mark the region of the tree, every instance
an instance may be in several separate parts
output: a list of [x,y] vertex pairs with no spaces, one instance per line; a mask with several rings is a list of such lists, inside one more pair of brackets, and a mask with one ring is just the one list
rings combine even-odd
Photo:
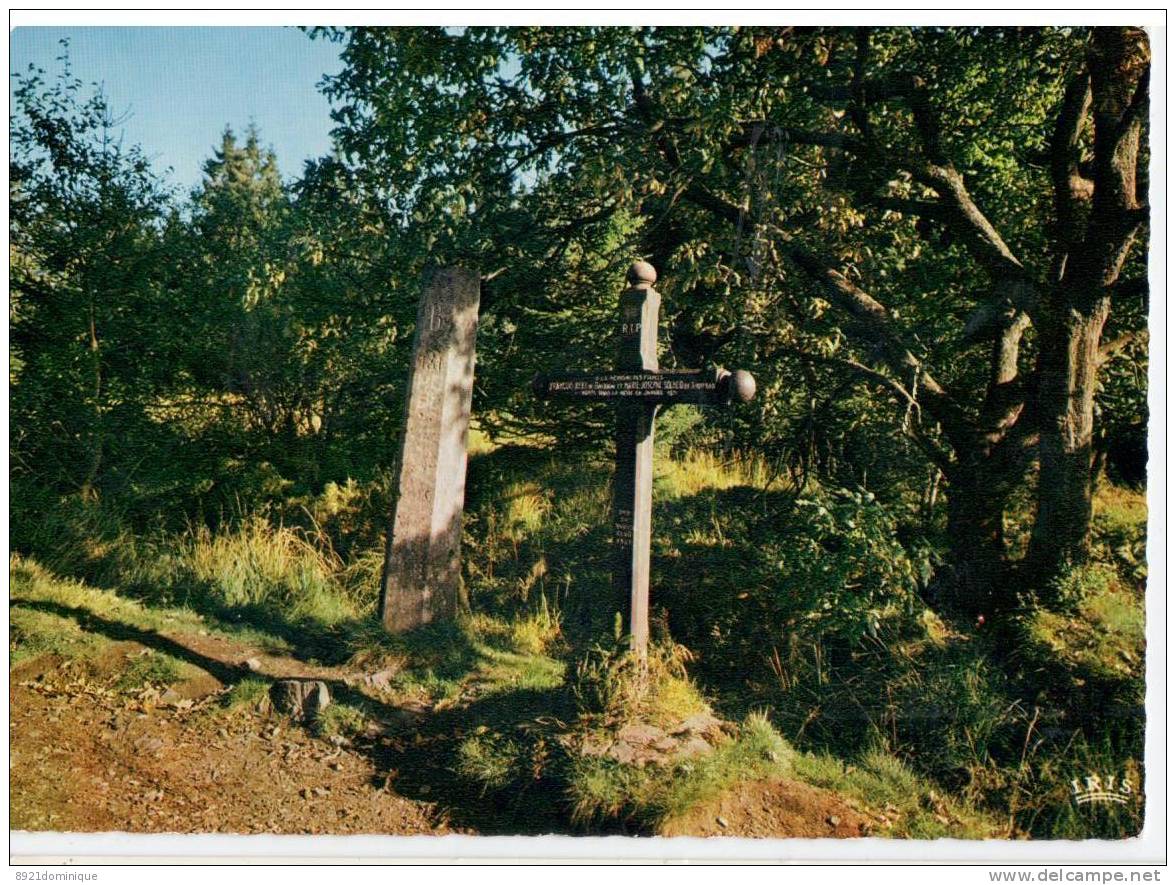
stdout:
[[262,149],[258,131],[251,129],[243,145],[229,129],[205,167],[205,181],[192,195],[188,235],[191,245],[184,302],[193,325],[188,351],[178,357],[193,385],[200,411],[214,414],[215,439],[205,438],[207,447],[221,450],[226,470],[276,471],[282,482],[310,489],[329,479],[370,474],[392,457],[401,411],[402,372],[389,370],[403,360],[408,341],[400,332],[411,319],[409,299],[396,295],[397,242],[386,233],[385,214],[368,201],[347,169],[331,156],[308,163],[299,181],[283,183],[273,153]]
[[[1134,28],[1096,28],[1085,65],[1070,81],[1056,125],[1050,160],[1056,203],[1052,284],[1042,291],[1034,318],[1041,340],[1037,369],[1041,434],[1038,509],[1029,560],[1041,575],[1048,576],[1066,562],[1083,558],[1088,544],[1095,462],[1094,400],[1101,364],[1111,351],[1100,342],[1121,273],[1141,226],[1146,222],[1146,153],[1142,147],[1147,108],[1150,55],[1146,34]],[[1093,155],[1086,166],[1080,139],[1090,117],[1093,123]]]
[[66,57],[62,76],[48,85],[44,71],[34,68],[15,77],[10,168],[11,306],[13,452],[17,475],[35,473],[41,482],[61,492],[80,492],[89,498],[114,482],[117,465],[126,466],[127,430],[143,420],[142,406],[164,384],[165,370],[156,360],[160,344],[159,325],[164,286],[161,233],[167,197],[140,150],[124,147],[114,134],[116,123],[101,92],[83,98],[83,84],[72,76]]
[[[344,71],[326,81],[345,154],[407,232],[441,258],[474,257],[497,274],[483,299],[496,322],[526,323],[541,358],[548,351],[534,316],[557,320],[570,309],[595,318],[610,307],[619,267],[634,252],[649,256],[670,281],[671,362],[749,356],[768,383],[756,442],[793,438],[784,428],[835,410],[859,384],[897,404],[895,426],[946,481],[951,554],[938,582],[958,610],[991,611],[1016,601],[1004,524],[1007,509],[1040,464],[1031,574],[1039,585],[1084,553],[1091,516],[1093,400],[1099,374],[1101,333],[1146,209],[1140,205],[1148,57],[1146,37],[1137,29],[1009,29],[471,28],[348,31]],[[504,393],[492,405],[509,413],[521,404]]]
[[273,153],[262,151],[257,131],[251,128],[242,147],[231,129],[226,129],[214,157],[205,163],[203,184],[192,194],[192,232],[198,256],[190,288],[190,302],[199,305],[201,332],[193,338],[198,350],[189,363],[208,388],[238,397],[245,428],[275,436],[284,432],[292,436],[298,397],[297,384],[284,373],[281,359],[287,346],[288,325],[280,293],[285,278],[284,225],[290,208]]

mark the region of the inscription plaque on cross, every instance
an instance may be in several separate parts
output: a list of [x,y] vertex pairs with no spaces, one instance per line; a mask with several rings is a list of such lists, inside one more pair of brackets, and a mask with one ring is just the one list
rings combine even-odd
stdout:
[[671,404],[719,405],[750,401],[755,395],[755,379],[746,371],[729,372],[723,369],[659,371],[656,339],[661,295],[652,288],[657,278],[655,268],[640,260],[628,270],[629,289],[621,295],[619,337],[616,372],[574,373],[537,376],[533,383],[536,395],[545,398],[615,402],[617,406],[616,458],[612,515],[613,531],[613,582],[619,596],[628,595],[631,648],[643,658],[648,644],[650,555],[654,426],[658,407]]

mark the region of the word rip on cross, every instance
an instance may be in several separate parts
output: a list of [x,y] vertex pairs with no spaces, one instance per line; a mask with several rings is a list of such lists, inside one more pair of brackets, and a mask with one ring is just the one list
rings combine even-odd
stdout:
[[753,376],[745,371],[728,372],[722,369],[685,371],[659,371],[657,361],[657,327],[661,296],[652,287],[658,275],[650,263],[635,261],[628,274],[630,287],[620,298],[620,329],[617,372],[573,373],[535,377],[533,388],[539,397],[594,401],[611,401],[617,403],[616,460],[613,507],[613,581],[619,597],[628,596],[631,648],[644,659],[648,643],[649,574],[652,494],[654,422],[658,406],[675,404],[726,405],[734,401],[748,402],[754,397],[756,386]]

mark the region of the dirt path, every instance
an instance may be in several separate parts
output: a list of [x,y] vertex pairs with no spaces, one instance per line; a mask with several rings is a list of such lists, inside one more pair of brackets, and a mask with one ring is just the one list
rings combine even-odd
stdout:
[[[48,655],[21,663],[11,672],[11,825],[13,829],[70,831],[441,834],[454,831],[434,804],[401,797],[365,749],[317,738],[303,728],[252,707],[226,711],[222,702],[225,685],[207,673],[173,687],[174,696],[149,689],[130,696],[107,688],[105,678],[127,659],[148,651],[140,642],[118,642],[97,662],[64,661]],[[323,668],[303,667],[298,661],[260,656],[270,675],[327,676]],[[250,651],[210,637],[198,649],[230,667]]]
[[[534,834],[572,831],[558,790],[535,789],[498,801],[473,791],[454,774],[454,751],[465,733],[486,723],[505,723],[550,712],[551,698],[543,692],[491,695],[437,711],[396,707],[362,684],[362,674],[304,663],[293,657],[265,653],[230,638],[207,633],[153,632],[80,611],[61,609],[86,631],[110,640],[97,656],[69,659],[46,653],[20,662],[10,672],[11,758],[11,827],[16,830],[306,834]],[[850,837],[869,833],[869,821],[834,794],[792,781],[747,783],[698,807],[665,827],[663,836]],[[362,735],[325,737],[270,710],[262,687],[256,700],[227,705],[229,689],[246,677],[324,679],[335,696],[380,712]],[[188,663],[194,675],[168,689],[150,683],[128,686],[119,679],[134,665],[161,653]]]

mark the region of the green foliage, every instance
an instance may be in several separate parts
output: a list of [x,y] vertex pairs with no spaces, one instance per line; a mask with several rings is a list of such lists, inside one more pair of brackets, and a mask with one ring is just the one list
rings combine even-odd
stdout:
[[321,737],[328,738],[336,736],[350,739],[364,733],[368,723],[368,718],[362,710],[354,706],[342,703],[333,703],[320,712],[315,719],[314,727],[316,733]]
[[676,638],[692,649],[708,648],[702,666],[725,679],[767,668],[774,649],[798,648],[810,641],[838,649],[869,648],[883,636],[886,622],[905,619],[920,609],[916,590],[928,567],[897,542],[895,520],[869,493],[812,488],[800,499],[743,486],[724,491],[704,489],[685,501],[667,502],[655,511],[655,520],[666,527],[657,544],[660,589],[654,595],[667,610],[668,625]]
[[123,691],[132,691],[145,687],[165,687],[180,682],[188,675],[189,669],[184,663],[167,654],[149,649],[145,649],[130,659],[130,664],[124,668],[115,684],[116,689]]
[[266,680],[253,677],[247,677],[235,683],[223,699],[224,706],[231,710],[251,708],[255,708],[268,702],[270,683]]
[[141,149],[124,147],[113,131],[116,122],[102,93],[84,99],[67,61],[59,78],[50,84],[38,68],[14,75],[10,193],[12,395],[14,475],[35,477],[60,492],[78,491],[93,496],[100,485],[126,486],[126,465],[144,425],[143,407],[166,382],[168,371],[156,350],[159,323],[169,310],[167,287],[173,268],[162,220],[167,209],[167,197]]

